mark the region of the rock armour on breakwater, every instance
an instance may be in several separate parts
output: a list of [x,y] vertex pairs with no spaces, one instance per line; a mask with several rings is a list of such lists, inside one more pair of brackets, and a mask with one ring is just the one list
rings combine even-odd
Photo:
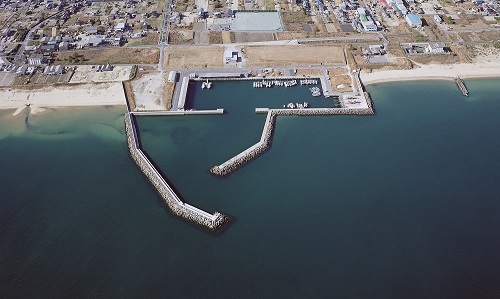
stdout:
[[139,168],[152,184],[159,193],[172,212],[174,214],[178,216],[194,222],[210,229],[211,230],[216,230],[228,221],[228,217],[218,212],[211,214],[197,208],[181,201],[175,193],[141,150],[133,118],[129,112],[125,116],[125,129],[127,137],[127,141],[131,157]]
[[210,170],[211,173],[217,176],[225,176],[238,169],[259,156],[269,149],[272,143],[272,139],[274,131],[275,123],[276,118],[277,114],[269,111],[267,116],[262,135],[260,141],[251,147],[222,164],[217,166],[212,167]]
[[371,99],[367,93],[363,93],[364,97],[369,108],[353,109],[339,108],[295,109],[268,109],[268,114],[261,139],[258,143],[220,165],[212,167],[209,172],[217,176],[226,176],[240,168],[259,156],[269,149],[272,144],[272,140],[277,116],[282,116],[301,115],[301,116],[310,115],[373,115],[374,113],[373,105]]

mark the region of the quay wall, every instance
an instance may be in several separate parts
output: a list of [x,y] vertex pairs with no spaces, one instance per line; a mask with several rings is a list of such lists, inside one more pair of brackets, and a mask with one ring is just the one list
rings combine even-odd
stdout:
[[305,77],[301,76],[265,76],[267,77],[261,76],[255,76],[253,77],[216,77],[208,78],[204,77],[194,78],[190,78],[191,81],[205,81],[208,79],[213,82],[222,81],[272,81],[276,80],[278,81],[291,80],[295,80],[314,79],[321,80],[321,76],[309,76]]
[[141,149],[136,129],[134,118],[129,112],[125,116],[125,129],[127,137],[127,142],[131,157],[144,175],[145,175],[161,196],[173,214],[201,225],[211,230],[216,230],[224,224],[228,220],[227,216],[218,212],[211,214],[200,209],[183,202],[172,189],[146,156]]

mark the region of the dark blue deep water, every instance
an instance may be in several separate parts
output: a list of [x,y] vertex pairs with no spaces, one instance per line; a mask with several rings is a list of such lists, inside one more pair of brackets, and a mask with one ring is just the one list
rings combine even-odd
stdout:
[[[214,85],[214,89],[190,94],[193,108],[226,108],[225,115],[138,118],[143,146],[185,200],[210,212],[217,210],[232,216],[232,225],[221,235],[215,236],[170,215],[155,192],[129,158],[123,128],[123,107],[112,107],[50,111],[29,117],[25,126],[25,115],[12,116],[12,111],[0,112],[0,298],[64,297],[229,298],[274,298],[278,297],[337,298],[367,297],[372,298],[491,298],[500,296],[500,116],[499,79],[466,80],[471,96],[463,97],[452,82],[409,82],[368,86],[377,110],[376,116],[279,117],[272,149],[229,177],[222,179],[209,175],[209,168],[224,161],[258,141],[266,115],[256,115],[253,109],[263,105],[249,105],[253,92],[237,93],[237,84],[228,85],[227,92],[215,93],[221,84]],[[293,95],[273,91],[273,101],[296,101]],[[214,103],[197,106],[201,98]]]

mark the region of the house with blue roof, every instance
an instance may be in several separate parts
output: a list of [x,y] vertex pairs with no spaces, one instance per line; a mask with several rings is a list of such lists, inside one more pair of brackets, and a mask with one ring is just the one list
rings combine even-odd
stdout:
[[407,14],[405,18],[406,21],[411,28],[420,29],[422,28],[422,20],[415,14]]

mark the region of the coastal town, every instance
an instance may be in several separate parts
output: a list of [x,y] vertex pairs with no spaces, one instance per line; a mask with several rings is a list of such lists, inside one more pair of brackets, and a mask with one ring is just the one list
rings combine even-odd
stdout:
[[0,298],[461,298],[500,298],[500,137],[500,0],[0,0]]
[[231,0],[151,0],[101,1],[97,0],[23,1],[1,0],[0,8],[0,109],[12,109],[15,116],[26,110],[33,114],[55,107],[124,105],[128,108],[125,120],[128,146],[134,161],[167,203],[173,213],[214,230],[228,221],[228,217],[220,212],[208,213],[181,200],[142,150],[134,118],[143,115],[175,115],[224,114],[224,106],[211,111],[190,106],[185,102],[193,87],[209,91],[223,81],[246,81],[255,89],[308,88],[312,98],[321,97],[334,100],[322,108],[307,100],[285,102],[276,107],[256,107],[255,112],[268,114],[261,141],[210,170],[215,176],[225,176],[258,157],[271,146],[276,117],[292,115],[373,115],[376,109],[364,86],[378,82],[425,79],[454,80],[463,96],[469,95],[464,78],[500,76],[500,4],[494,0],[455,1],[441,0],[333,0]]
[[402,78],[494,75],[500,49],[500,4],[495,0],[453,1],[435,0],[431,1],[401,0],[360,1],[286,0],[223,1],[199,0],[118,1],[76,0],[16,1],[2,0],[0,6],[0,86],[24,89],[34,87],[70,85],[74,83],[127,82],[136,109],[157,110],[177,109],[175,103],[183,77],[191,75],[237,73],[243,77],[295,77],[323,76],[329,80],[327,91],[334,92],[354,91],[352,73],[360,69],[363,82]]

